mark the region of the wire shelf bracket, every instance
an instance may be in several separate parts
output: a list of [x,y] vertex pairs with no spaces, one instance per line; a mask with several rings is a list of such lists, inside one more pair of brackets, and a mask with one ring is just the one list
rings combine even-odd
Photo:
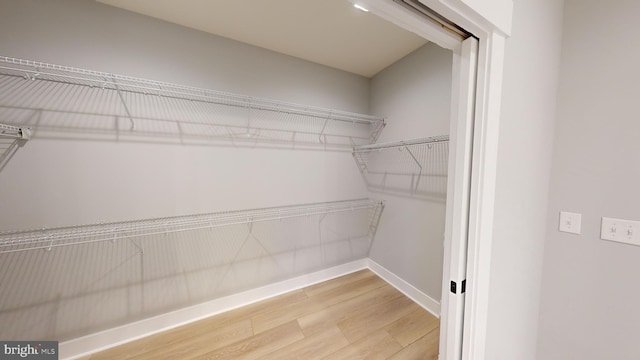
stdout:
[[[348,150],[355,146],[375,143],[385,125],[385,120],[381,117],[248,96],[77,68],[8,57],[0,56],[0,119],[18,126],[33,126],[41,137],[48,132],[59,133],[100,134],[104,136],[122,136],[191,139],[208,142],[213,141],[252,144],[290,144],[335,149]],[[32,114],[37,111],[41,112],[41,123],[32,123]]]
[[31,129],[27,128],[9,125],[0,123],[0,137],[16,139],[25,141],[31,139]]
[[432,137],[385,143],[355,146],[352,151],[354,159],[369,189],[384,192],[401,193],[406,195],[442,198],[446,195],[446,183],[449,135],[441,135]]
[[9,161],[17,151],[21,147],[31,138],[31,129],[4,124],[0,124],[0,171],[2,171]]

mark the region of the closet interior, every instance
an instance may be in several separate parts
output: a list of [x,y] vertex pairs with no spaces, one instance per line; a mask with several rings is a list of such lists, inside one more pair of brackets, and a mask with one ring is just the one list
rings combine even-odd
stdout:
[[[451,90],[451,52],[428,42],[370,79],[348,80],[352,97],[333,91],[344,84],[317,86],[326,97],[313,102],[314,93],[299,95],[299,89],[277,92],[278,101],[261,96],[269,91],[269,84],[250,95],[212,89],[37,61],[48,57],[46,51],[33,51],[33,60],[0,56],[0,201],[3,205],[0,226],[0,337],[6,340],[45,338],[67,341],[278,282],[367,259],[424,293],[431,303],[421,305],[438,316],[442,276],[442,247],[447,186],[449,101]],[[209,84],[215,81],[193,81],[205,66],[190,73],[175,64],[171,74],[189,73],[184,84]],[[342,71],[313,68],[316,73],[291,84],[314,82],[330,71],[342,77]],[[268,54],[285,65],[271,65],[281,76],[289,71],[291,59]],[[236,46],[240,57],[251,51],[225,40],[210,41],[210,46]],[[360,104],[331,110],[326,103],[339,104],[357,98]],[[135,61],[135,74],[145,74],[144,55]],[[161,75],[169,67],[164,62],[145,73]],[[109,68],[109,59],[95,62],[102,69]],[[150,18],[143,26],[165,26]],[[304,73],[309,65],[303,64],[292,69]],[[120,57],[118,69],[130,61]],[[248,77],[269,68],[252,70]],[[306,95],[309,105],[298,103]],[[138,26],[125,21],[124,28]],[[77,63],[93,63],[90,57]],[[13,48],[0,45],[4,52]]]

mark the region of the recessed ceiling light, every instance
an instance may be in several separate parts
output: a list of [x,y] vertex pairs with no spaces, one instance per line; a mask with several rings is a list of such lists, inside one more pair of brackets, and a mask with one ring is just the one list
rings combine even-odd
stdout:
[[364,7],[363,6],[358,4],[354,4],[353,6],[358,9],[365,12],[366,12],[370,11]]

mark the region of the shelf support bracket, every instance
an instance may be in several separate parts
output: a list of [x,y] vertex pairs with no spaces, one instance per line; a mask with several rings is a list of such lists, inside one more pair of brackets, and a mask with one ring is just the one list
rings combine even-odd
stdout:
[[250,231],[244,239],[241,245],[235,253],[233,257],[226,268],[225,268],[224,272],[219,281],[216,285],[214,292],[217,292],[220,287],[226,278],[228,274],[231,270],[241,252],[244,248],[249,239],[252,235]]
[[325,120],[320,132],[319,137],[320,144],[321,143],[323,143],[322,138],[324,136],[324,132],[329,120],[331,119],[331,113]]
[[422,171],[423,170],[422,166],[413,153],[408,147],[405,147],[405,148],[411,157],[417,165],[419,168],[418,178],[417,179],[415,183],[415,187],[414,187],[413,191],[416,192],[418,188],[418,186],[420,182]]
[[4,137],[13,138],[23,141],[28,141],[31,137],[31,128],[26,128],[4,124],[0,124],[0,137]]
[[112,81],[114,85],[120,99],[127,115],[130,121],[130,126],[131,124],[130,130],[133,131],[135,130],[135,124],[133,120],[133,118],[119,86],[116,80],[114,75],[112,75]]
[[235,146],[235,142],[234,140],[235,136],[233,132],[228,128],[230,127],[224,126],[224,128],[228,134],[231,142],[232,146]]
[[52,249],[54,241],[53,237],[50,234],[49,237],[49,245],[45,250],[48,252],[50,252]]
[[[139,252],[139,253],[142,257],[144,254],[144,252],[140,245],[133,240],[134,239],[129,239],[129,240]],[[115,238],[114,239],[115,241]]]

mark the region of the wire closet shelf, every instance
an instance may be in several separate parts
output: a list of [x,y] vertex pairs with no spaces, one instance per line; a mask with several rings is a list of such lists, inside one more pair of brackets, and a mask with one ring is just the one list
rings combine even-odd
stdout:
[[0,120],[18,126],[34,125],[34,132],[48,131],[84,133],[89,132],[122,136],[149,136],[188,139],[224,140],[236,143],[309,145],[345,149],[375,142],[385,124],[384,119],[380,117],[310,106],[126,76],[8,57],[0,56]]
[[441,198],[446,195],[446,185],[448,161],[448,151],[449,135],[441,135],[432,137],[394,142],[375,144],[354,147],[352,154],[369,188],[375,190],[421,196]]
[[368,210],[369,227],[367,231],[370,236],[374,236],[385,202],[367,199],[352,200],[257,209],[223,212],[185,216],[148,219],[133,221],[106,223],[34,230],[4,232],[0,234],[0,254],[30,250],[42,249],[49,250],[58,247],[91,243],[106,241],[110,241],[212,228],[217,227],[285,219],[299,217],[330,214],[360,210]]
[[396,148],[405,147],[413,145],[433,144],[443,142],[449,142],[449,135],[440,135],[431,137],[399,141],[395,142],[382,143],[359,146],[355,146],[353,149],[353,153],[367,153],[372,151],[392,148]]

